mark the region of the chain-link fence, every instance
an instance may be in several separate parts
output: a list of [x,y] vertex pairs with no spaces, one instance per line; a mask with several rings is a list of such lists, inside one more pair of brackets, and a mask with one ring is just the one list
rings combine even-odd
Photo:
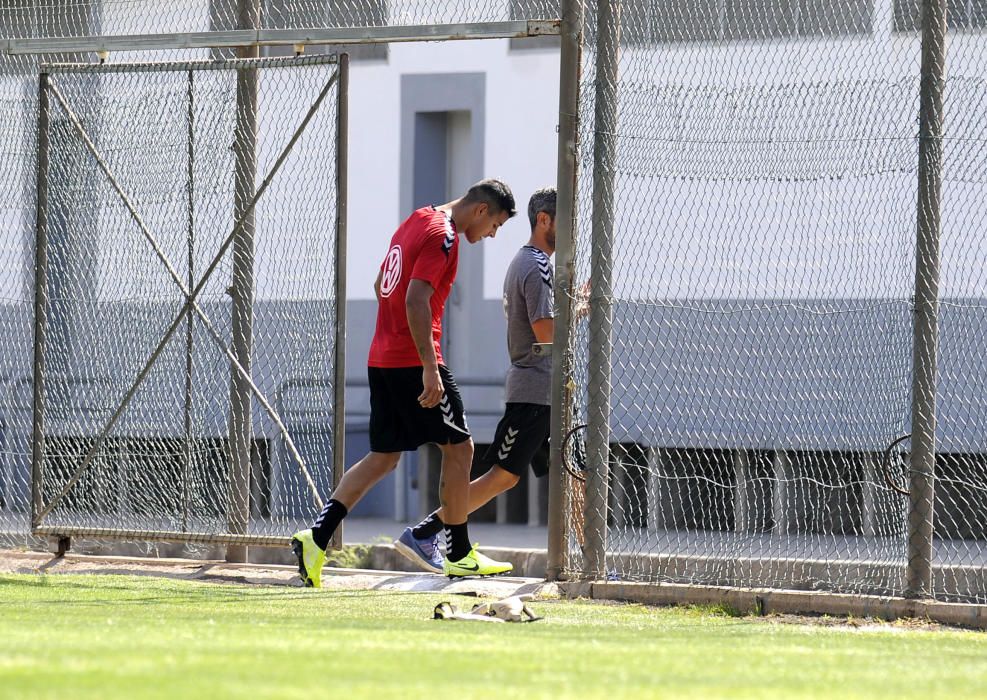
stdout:
[[[942,200],[942,253],[941,276],[938,434],[936,469],[934,565],[943,567],[944,574],[935,592],[951,594],[976,588],[980,603],[987,598],[984,570],[987,565],[987,410],[987,368],[982,339],[987,328],[987,273],[985,269],[987,230],[987,86],[987,4],[981,2],[949,3],[947,10],[948,45],[946,59]],[[910,4],[909,21],[917,15]]]
[[[433,25],[475,23],[530,19],[550,19],[559,17],[559,4],[550,0],[506,0],[496,3],[456,0],[346,0],[338,3],[320,0],[108,0],[6,0],[0,3],[0,39],[86,36],[114,36],[160,34],[176,34],[237,29],[247,26],[268,29],[415,26],[422,28],[422,37],[426,36],[426,28]],[[243,23],[244,6],[255,19],[250,26]]]
[[[54,68],[43,76],[39,141],[37,295],[34,513],[35,531],[92,536],[118,534],[144,539],[180,534],[192,541],[262,542],[281,538],[308,515],[332,485],[336,347],[336,317],[337,112],[340,71],[333,56],[296,59]],[[299,447],[292,438],[311,423],[317,433]]]
[[341,467],[335,436],[341,425],[342,388],[337,368],[342,275],[337,276],[337,243],[344,234],[338,203],[342,189],[346,64],[329,55],[313,57],[124,65],[44,64],[40,94],[38,75],[21,78],[13,123],[19,130],[4,141],[16,176],[8,180],[8,254],[18,260],[27,230],[38,265],[5,278],[10,344],[5,344],[4,457],[0,486],[3,537],[8,543],[24,543],[34,521],[34,533],[102,537],[246,543],[279,542],[309,516]]
[[[277,542],[307,517],[332,486],[336,393],[336,325],[337,117],[343,69],[330,57],[108,66],[54,66],[43,75],[39,133],[39,209],[36,325],[34,521],[37,533],[128,536],[141,540],[180,534],[191,541]],[[323,431],[306,441],[306,428]]]
[[[566,573],[637,580],[758,585],[895,594],[922,592],[922,563],[931,565],[931,592],[940,597],[984,601],[987,424],[981,339],[987,329],[984,204],[987,7],[980,1],[875,0],[631,0],[565,6],[585,20],[577,121],[562,105],[560,145],[575,151],[575,266],[559,272],[560,301],[572,314],[556,395],[568,448]],[[51,167],[65,174],[53,196],[51,228],[50,256],[60,273],[49,280],[46,442],[55,466],[31,493],[34,324],[32,262],[22,249],[34,243],[39,66],[42,61],[92,61],[93,55],[3,56],[3,257],[12,274],[0,281],[5,342],[0,343],[0,530],[23,542],[31,510],[52,525],[100,530],[111,507],[123,516],[116,526],[153,535],[160,527],[240,535],[245,516],[255,534],[283,534],[312,491],[273,415],[282,419],[321,493],[330,471],[325,400],[332,390],[332,339],[302,340],[332,316],[332,298],[311,295],[334,284],[326,268],[298,266],[263,250],[265,221],[300,214],[301,181],[257,205],[257,276],[274,286],[259,289],[252,317],[237,320],[221,286],[204,285],[198,306],[235,356],[238,323],[253,322],[252,376],[271,410],[251,398],[248,480],[229,490],[231,409],[253,390],[231,375],[229,357],[196,311],[189,312],[114,427],[98,438],[133,378],[185,303],[163,259],[187,288],[234,224],[235,177],[188,191],[187,162],[234,172],[235,110],[217,110],[212,128],[199,110],[237,100],[216,76],[146,75],[148,100],[109,89],[122,73],[63,74],[65,102],[93,115],[90,138],[159,245],[159,255],[58,101],[51,102]],[[425,39],[431,25],[559,18],[555,0],[377,2],[187,0],[75,2],[0,3],[0,39],[272,29],[417,26]],[[921,56],[937,36],[922,8],[941,18],[948,32],[947,70]],[[258,143],[258,178],[291,125],[285,118]],[[121,351],[119,368],[97,358],[97,329],[129,328],[109,344]],[[203,49],[144,52],[143,59],[188,60],[231,55]],[[931,474],[932,386],[937,387],[935,479]],[[130,160],[144,129],[157,146],[140,150],[147,168]],[[353,51],[356,58],[381,59],[387,48],[379,43]],[[188,234],[189,210],[218,224]],[[80,488],[55,499],[87,459]],[[217,274],[234,279],[234,257],[225,257]],[[311,87],[299,74],[289,82],[297,97]],[[563,39],[563,93],[570,72]],[[268,56],[295,53],[284,47],[261,49]],[[312,222],[297,221],[303,246]],[[106,208],[82,202],[88,191]],[[130,108],[140,128],[121,119]]]
[[[568,377],[577,409],[564,426],[573,443],[585,445],[586,471],[568,474],[569,574],[637,580],[764,586],[888,594],[929,593],[908,577],[923,545],[932,548],[932,593],[949,598],[982,600],[987,559],[984,369],[980,339],[987,330],[983,191],[987,85],[982,79],[987,18],[981,3],[950,3],[944,132],[936,124],[935,94],[943,67],[933,53],[943,38],[934,21],[939,3],[927,3],[933,25],[924,35],[928,58],[922,80],[923,33],[918,3],[903,0],[643,2],[630,0],[587,8],[582,87],[576,264],[568,302],[590,310],[572,315]],[[913,400],[926,452],[931,447],[930,393],[939,369],[934,500],[918,440],[898,440],[913,432]],[[941,305],[935,304],[937,214],[942,209]],[[928,350],[936,319],[940,334],[938,361]]]
[[[246,202],[238,177],[258,187],[323,86],[319,81],[339,46],[308,42],[304,30],[335,29],[350,43],[377,29],[406,26],[405,41],[498,32],[478,25],[558,16],[551,2],[464,3],[458,0],[325,2],[321,0],[38,0],[0,3],[0,71],[4,115],[0,144],[3,189],[0,248],[5,270],[0,289],[0,544],[23,545],[35,533],[111,535],[150,539],[184,533],[185,539],[246,543],[283,538],[313,509],[314,493],[326,494],[341,463],[337,440],[342,389],[334,359],[337,347],[336,258],[332,223],[335,219],[336,91],[329,94],[254,211],[252,261],[239,256],[235,242],[216,258]],[[128,72],[112,68],[61,70],[49,91],[49,277],[40,315],[34,312],[39,76],[43,63],[96,63],[104,39],[117,39],[110,63],[141,60],[156,64]],[[303,42],[306,59],[259,66],[257,113],[250,118],[234,68],[162,67],[163,62],[294,56]],[[229,33],[242,30],[288,30],[278,41],[239,51]],[[238,123],[256,118],[256,164],[237,159]],[[387,59],[387,45],[376,35],[371,44],[345,44],[354,61]],[[185,308],[184,298],[214,261],[217,268],[196,296],[199,309]],[[36,358],[36,319],[45,319],[46,341]],[[34,382],[36,359],[48,384]],[[72,50],[51,42],[69,37],[76,43]]]

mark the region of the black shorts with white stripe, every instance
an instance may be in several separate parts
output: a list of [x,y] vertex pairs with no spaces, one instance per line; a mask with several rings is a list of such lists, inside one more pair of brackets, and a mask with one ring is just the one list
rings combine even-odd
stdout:
[[452,372],[441,364],[439,370],[444,386],[444,394],[438,406],[426,410],[417,401],[423,390],[422,367],[392,368],[368,367],[371,412],[369,434],[371,452],[392,452],[413,451],[425,443],[458,444],[471,438],[465,415],[463,402]]
[[536,477],[545,476],[548,472],[548,459],[551,406],[526,403],[507,403],[504,415],[497,427],[493,442],[484,455],[484,462],[491,465],[497,465],[505,470],[518,476],[522,476],[530,464]]

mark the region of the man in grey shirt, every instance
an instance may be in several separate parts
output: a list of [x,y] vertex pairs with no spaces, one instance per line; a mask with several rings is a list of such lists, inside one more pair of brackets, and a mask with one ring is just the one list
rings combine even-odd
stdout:
[[[556,234],[556,188],[545,188],[537,191],[530,198],[528,208],[531,236],[528,242],[514,257],[505,277],[503,298],[507,324],[508,349],[511,362],[506,381],[506,409],[483,460],[491,465],[489,470],[470,484],[468,507],[471,513],[500,494],[514,487],[530,464],[536,476],[545,476],[548,471],[548,441],[550,430],[551,357],[534,355],[532,344],[552,342],[554,327],[553,316],[554,302],[553,291],[554,275],[550,257],[555,252]],[[416,526],[407,528],[395,543],[396,549],[428,572],[442,573],[442,549],[437,538],[443,527],[441,509],[432,513]]]

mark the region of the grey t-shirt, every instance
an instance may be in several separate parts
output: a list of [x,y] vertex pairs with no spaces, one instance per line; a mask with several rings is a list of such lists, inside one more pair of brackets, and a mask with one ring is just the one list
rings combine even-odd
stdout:
[[532,346],[536,341],[531,322],[541,319],[553,318],[554,308],[553,287],[554,275],[552,266],[548,256],[537,248],[525,245],[516,255],[510,265],[505,276],[503,301],[507,320],[507,340],[511,366],[507,373],[506,388],[506,402],[511,403],[529,403],[550,406],[552,364],[550,356],[540,357],[533,354]]

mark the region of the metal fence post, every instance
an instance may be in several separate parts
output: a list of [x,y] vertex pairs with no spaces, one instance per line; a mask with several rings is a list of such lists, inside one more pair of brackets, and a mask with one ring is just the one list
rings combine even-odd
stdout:
[[[229,441],[230,468],[228,525],[231,534],[246,534],[249,526],[252,425],[250,388],[244,377],[231,366],[231,383]],[[237,69],[235,148],[235,169],[234,220],[239,220],[253,199],[257,166],[257,110],[258,91],[257,68]],[[232,254],[232,349],[237,362],[250,375],[252,366],[255,213],[251,210],[234,242]],[[240,0],[238,24],[240,29],[257,29],[260,25],[260,6],[258,0]],[[227,561],[242,562],[247,560],[247,546],[230,544],[227,549]],[[260,50],[255,46],[238,49],[238,58],[257,58]]]
[[918,178],[917,229],[914,323],[911,469],[909,482],[910,506],[908,517],[908,560],[905,595],[911,598],[931,597],[932,593],[932,567],[934,522],[936,402],[941,213],[943,99],[945,66],[946,0],[923,0]]
[[608,509],[612,342],[613,309],[612,304],[612,284],[616,164],[617,98],[619,59],[619,0],[600,0],[598,4],[597,27],[594,146],[594,164],[592,206],[591,276],[588,363],[587,477],[585,507],[585,574],[601,579],[606,573],[606,552]]
[[47,279],[48,265],[47,220],[50,135],[50,119],[48,85],[49,73],[41,72],[39,80],[38,148],[36,187],[35,274],[34,301],[33,439],[32,444],[31,513],[31,530],[40,525],[38,518],[43,508],[43,484],[45,448],[45,357],[46,351],[48,290]]
[[[334,356],[333,460],[333,491],[339,483],[345,470],[345,371],[346,313],[346,261],[348,166],[348,107],[349,55],[343,52],[339,57],[338,69],[339,77],[337,89],[336,170],[336,227],[335,250],[336,263],[335,280],[336,320]],[[341,547],[343,543],[343,525],[341,524],[333,535],[332,546]]]
[[559,121],[557,191],[557,227],[554,312],[553,355],[550,470],[548,512],[548,530],[546,579],[557,580],[565,569],[566,537],[566,521],[565,478],[562,463],[562,443],[571,411],[569,392],[565,386],[569,371],[569,346],[574,270],[576,206],[578,175],[578,104],[581,58],[583,18],[583,0],[563,0],[562,12]]
[[[189,488],[191,477],[193,456],[192,439],[192,384],[194,368],[194,336],[193,315],[189,314],[186,319],[186,332],[185,345],[186,355],[184,405],[184,461],[182,479],[182,530],[188,529],[189,504],[190,498]],[[195,237],[194,226],[195,200],[194,182],[194,73],[191,69],[188,73],[187,94],[187,162],[186,183],[187,205],[187,281],[189,290],[194,288]]]

